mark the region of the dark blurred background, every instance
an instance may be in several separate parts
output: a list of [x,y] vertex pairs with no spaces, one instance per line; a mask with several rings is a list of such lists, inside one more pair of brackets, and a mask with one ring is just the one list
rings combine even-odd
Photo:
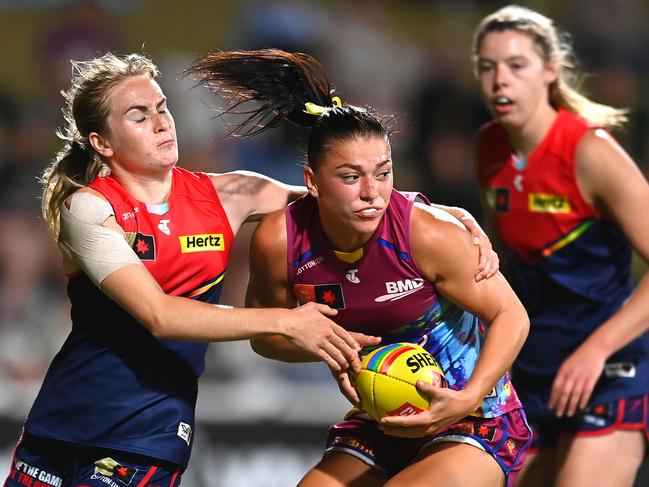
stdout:
[[[235,169],[257,170],[287,182],[301,184],[302,141],[295,132],[281,127],[248,141],[224,141],[223,121],[213,119],[211,95],[177,74],[193,60],[213,49],[277,47],[311,53],[323,63],[344,102],[371,105],[383,112],[397,114],[402,132],[393,139],[397,188],[420,191],[436,202],[462,206],[481,218],[480,202],[468,155],[471,135],[489,118],[480,101],[468,56],[471,34],[479,19],[507,2],[468,0],[407,1],[335,0],[243,0],[239,1],[105,0],[0,0],[0,42],[3,48],[0,76],[0,401],[0,475],[5,476],[15,440],[48,365],[69,330],[69,312],[59,254],[40,217],[38,174],[60,146],[54,130],[62,125],[60,90],[68,86],[71,70],[69,59],[82,60],[110,51],[118,53],[143,52],[151,56],[162,71],[161,83],[176,121],[180,144],[180,165],[189,169],[219,172]],[[212,344],[199,396],[199,424],[192,461],[183,481],[183,486],[290,486],[320,457],[327,426],[341,417],[347,406],[325,368],[319,365],[284,365],[255,357],[246,343]],[[649,167],[649,96],[647,92],[649,3],[645,0],[544,0],[519,2],[554,18],[558,26],[570,32],[586,73],[585,88],[598,101],[631,109],[631,124],[618,138],[645,173]],[[243,229],[226,282],[224,303],[241,305],[247,276],[246,251],[250,229]],[[649,477],[643,476],[636,485],[649,485]],[[637,261],[636,277],[646,266]]]

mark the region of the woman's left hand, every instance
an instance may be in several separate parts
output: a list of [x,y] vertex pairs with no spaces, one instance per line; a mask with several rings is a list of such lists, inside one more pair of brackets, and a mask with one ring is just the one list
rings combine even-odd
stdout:
[[417,387],[420,392],[429,398],[430,404],[428,409],[418,414],[407,416],[387,416],[381,419],[379,425],[382,431],[389,435],[408,438],[417,438],[432,434],[453,424],[474,411],[476,407],[474,398],[470,397],[462,390],[457,391],[447,388],[440,388],[424,382],[418,382]]
[[585,408],[591,396],[595,386],[603,371],[607,355],[600,348],[590,345],[587,340],[571,354],[561,365],[556,375],[553,383],[548,406],[555,411],[556,416],[573,416],[578,408]]

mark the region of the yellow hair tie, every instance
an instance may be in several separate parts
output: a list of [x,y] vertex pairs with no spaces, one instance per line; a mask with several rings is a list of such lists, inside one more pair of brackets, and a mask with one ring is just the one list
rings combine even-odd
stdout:
[[320,116],[332,109],[336,107],[341,108],[342,104],[340,97],[336,96],[332,98],[332,102],[333,106],[329,107],[321,106],[314,103],[310,102],[305,103],[305,110],[303,110],[305,113],[316,116]]

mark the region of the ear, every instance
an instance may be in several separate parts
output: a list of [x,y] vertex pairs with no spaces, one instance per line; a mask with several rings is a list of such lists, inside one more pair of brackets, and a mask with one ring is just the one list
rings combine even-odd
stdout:
[[546,63],[545,70],[545,79],[548,86],[558,80],[560,69],[556,61],[551,61]]
[[95,132],[91,132],[88,137],[89,143],[101,157],[107,158],[111,157],[114,153],[112,149],[111,145],[108,139],[101,135]]
[[318,194],[317,186],[314,180],[315,179],[313,169],[307,165],[304,169],[304,179],[308,192],[312,197],[317,198]]

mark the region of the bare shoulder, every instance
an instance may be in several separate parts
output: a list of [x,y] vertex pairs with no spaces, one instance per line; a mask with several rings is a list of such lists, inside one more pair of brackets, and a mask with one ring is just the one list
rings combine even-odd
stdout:
[[578,145],[576,155],[578,164],[583,164],[594,165],[600,163],[610,162],[611,158],[615,159],[619,157],[630,159],[628,155],[620,145],[610,133],[603,129],[594,129],[589,131],[583,136]]
[[602,198],[607,198],[617,192],[623,194],[630,180],[641,181],[643,178],[638,168],[632,159],[614,138],[607,131],[600,129],[594,129],[585,134],[577,147],[575,170],[578,184],[583,195],[589,203],[597,205]]
[[259,222],[253,234],[251,241],[251,251],[256,251],[276,254],[279,250],[285,252],[287,243],[287,234],[284,210],[282,209],[268,214]]
[[472,242],[470,234],[458,219],[440,209],[419,204],[415,204],[412,211],[410,221],[410,244],[414,259],[424,275],[432,281],[436,280],[437,276],[451,266],[470,264],[472,270],[477,265],[478,259],[477,249]]
[[427,205],[420,203],[415,203],[411,215],[410,222],[411,228],[410,232],[412,241],[413,237],[418,240],[422,236],[436,240],[443,240],[453,234],[456,238],[466,238],[468,234],[465,227],[460,220],[448,212],[436,207]]

